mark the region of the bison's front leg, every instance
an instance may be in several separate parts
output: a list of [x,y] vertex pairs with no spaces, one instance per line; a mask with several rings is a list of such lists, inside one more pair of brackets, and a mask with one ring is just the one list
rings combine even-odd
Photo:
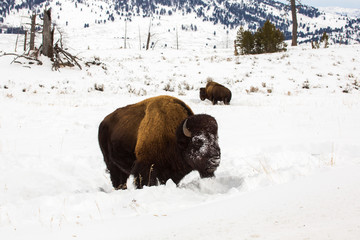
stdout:
[[131,175],[135,176],[134,177],[134,183],[137,188],[141,188],[144,186],[153,186],[158,184],[157,175],[157,171],[155,165],[156,164],[146,163],[136,161],[131,171]]
[[223,102],[224,102],[225,105],[230,105],[230,102],[226,97]]
[[105,161],[107,166],[107,171],[109,172],[111,181],[113,186],[116,190],[122,189],[126,189],[126,182],[129,175],[129,172],[125,172],[127,171],[118,164],[117,165],[115,161]]

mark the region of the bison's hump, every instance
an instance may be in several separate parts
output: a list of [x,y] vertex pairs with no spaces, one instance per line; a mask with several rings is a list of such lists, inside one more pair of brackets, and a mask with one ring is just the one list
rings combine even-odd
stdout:
[[176,98],[168,96],[157,97],[148,99],[146,106],[145,115],[139,126],[136,146],[135,151],[136,156],[139,161],[166,161],[167,158],[174,153],[176,146],[176,129],[184,119],[193,114],[190,108],[180,100]]

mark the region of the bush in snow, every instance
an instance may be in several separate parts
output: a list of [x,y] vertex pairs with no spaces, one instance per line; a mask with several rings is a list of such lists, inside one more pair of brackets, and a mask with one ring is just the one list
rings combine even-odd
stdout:
[[104,84],[98,84],[96,82],[94,86],[95,90],[103,92],[104,90]]

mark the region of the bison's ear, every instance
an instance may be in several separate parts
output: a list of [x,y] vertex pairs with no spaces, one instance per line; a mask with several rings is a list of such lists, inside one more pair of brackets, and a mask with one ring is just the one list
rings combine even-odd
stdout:
[[191,131],[190,132],[186,125],[187,124],[187,120],[189,119],[186,119],[183,124],[183,125],[182,129],[185,136],[190,138],[192,136]]

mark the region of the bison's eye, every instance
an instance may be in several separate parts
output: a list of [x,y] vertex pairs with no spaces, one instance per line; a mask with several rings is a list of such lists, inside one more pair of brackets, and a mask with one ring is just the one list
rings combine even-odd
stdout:
[[204,135],[197,135],[199,136],[194,136],[192,140],[192,142],[194,149],[200,150],[200,149],[204,148],[206,139]]
[[203,140],[196,138],[198,139],[194,139],[194,141],[193,141],[195,146],[200,147],[203,145]]

